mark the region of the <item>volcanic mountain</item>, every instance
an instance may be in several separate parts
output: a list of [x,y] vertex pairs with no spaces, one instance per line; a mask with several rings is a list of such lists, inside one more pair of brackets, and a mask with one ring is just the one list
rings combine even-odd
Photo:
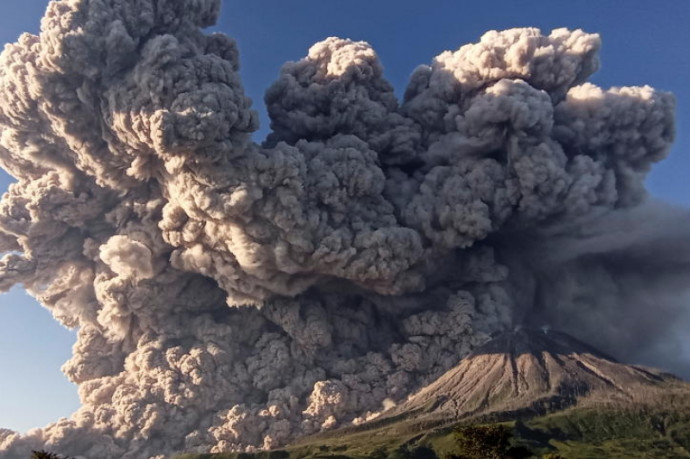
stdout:
[[521,416],[538,415],[567,408],[576,405],[580,407],[593,405],[599,407],[604,404],[616,406],[658,404],[675,396],[690,398],[690,385],[674,376],[655,369],[618,363],[611,357],[563,332],[521,329],[497,337],[477,349],[434,382],[419,391],[403,403],[386,413],[386,417],[409,413],[437,418],[460,419],[486,416],[509,419]]
[[[468,432],[475,436],[475,444],[484,432],[508,431],[512,439],[505,455],[491,457],[540,457],[551,454],[565,458],[601,457],[690,458],[690,384],[672,375],[655,369],[616,362],[613,358],[562,332],[520,329],[496,337],[460,361],[456,366],[403,402],[370,421],[301,438],[283,451],[272,452],[289,458],[450,457],[488,457],[481,453],[473,455],[466,450]],[[200,455],[187,455],[185,459],[200,459]],[[530,453],[511,456],[510,451]],[[478,426],[478,430],[462,430]]]

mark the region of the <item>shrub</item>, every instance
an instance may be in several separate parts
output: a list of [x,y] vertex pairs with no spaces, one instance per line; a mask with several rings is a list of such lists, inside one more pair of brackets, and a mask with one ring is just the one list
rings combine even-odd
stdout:
[[489,426],[467,426],[456,429],[455,434],[455,439],[463,454],[469,458],[503,459],[508,448],[512,433],[507,427],[499,425],[493,425]]
[[525,448],[520,447],[516,448],[510,448],[510,441],[513,435],[510,429],[501,425],[491,425],[489,426],[462,426],[455,429],[454,436],[456,443],[457,451],[450,455],[451,458],[476,459],[490,459],[521,458],[528,457],[532,454]]

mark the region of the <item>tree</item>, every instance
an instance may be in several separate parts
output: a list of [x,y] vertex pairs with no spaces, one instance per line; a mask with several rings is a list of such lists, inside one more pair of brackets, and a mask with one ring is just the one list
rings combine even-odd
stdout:
[[457,454],[453,457],[471,459],[503,459],[508,457],[508,451],[512,434],[511,430],[504,426],[500,425],[491,425],[489,426],[462,426],[455,429],[454,435],[458,449]]

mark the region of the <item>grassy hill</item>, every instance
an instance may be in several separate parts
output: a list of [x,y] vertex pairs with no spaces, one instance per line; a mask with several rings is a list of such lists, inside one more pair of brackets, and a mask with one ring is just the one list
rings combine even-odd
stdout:
[[[422,425],[411,418],[390,419],[362,428],[352,427],[305,438],[283,450],[257,453],[195,454],[182,455],[177,459],[274,458],[448,458],[458,457],[473,458],[539,457],[583,459],[588,458],[690,458],[690,399],[682,406],[647,408],[574,408],[521,421],[474,424],[433,425],[432,421]],[[502,447],[496,448],[496,443],[503,443]]]

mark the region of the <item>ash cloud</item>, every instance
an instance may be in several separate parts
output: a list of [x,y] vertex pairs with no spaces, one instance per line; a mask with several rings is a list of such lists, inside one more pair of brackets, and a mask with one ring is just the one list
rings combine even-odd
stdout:
[[0,203],[0,290],[22,283],[64,326],[79,328],[73,356],[62,369],[79,388],[82,407],[70,417],[24,435],[0,429],[0,458],[24,457],[30,449],[47,448],[75,456],[109,458],[161,457],[179,451],[221,451],[276,447],[304,434],[364,420],[438,377],[491,335],[525,322],[548,322],[584,334],[613,354],[657,358],[686,309],[679,300],[690,252],[686,239],[687,212],[662,208],[646,199],[643,181],[652,164],[666,156],[674,136],[674,97],[647,87],[601,89],[585,81],[598,67],[599,36],[581,31],[555,30],[548,35],[531,28],[487,32],[480,41],[440,55],[414,71],[402,102],[397,100],[370,45],[332,37],[313,46],[302,60],[287,63],[265,97],[273,131],[260,146],[250,140],[258,119],[242,89],[236,43],[225,35],[201,33],[219,15],[219,0],[51,1],[38,36],[25,34],[0,55],[0,165],[17,179]]

